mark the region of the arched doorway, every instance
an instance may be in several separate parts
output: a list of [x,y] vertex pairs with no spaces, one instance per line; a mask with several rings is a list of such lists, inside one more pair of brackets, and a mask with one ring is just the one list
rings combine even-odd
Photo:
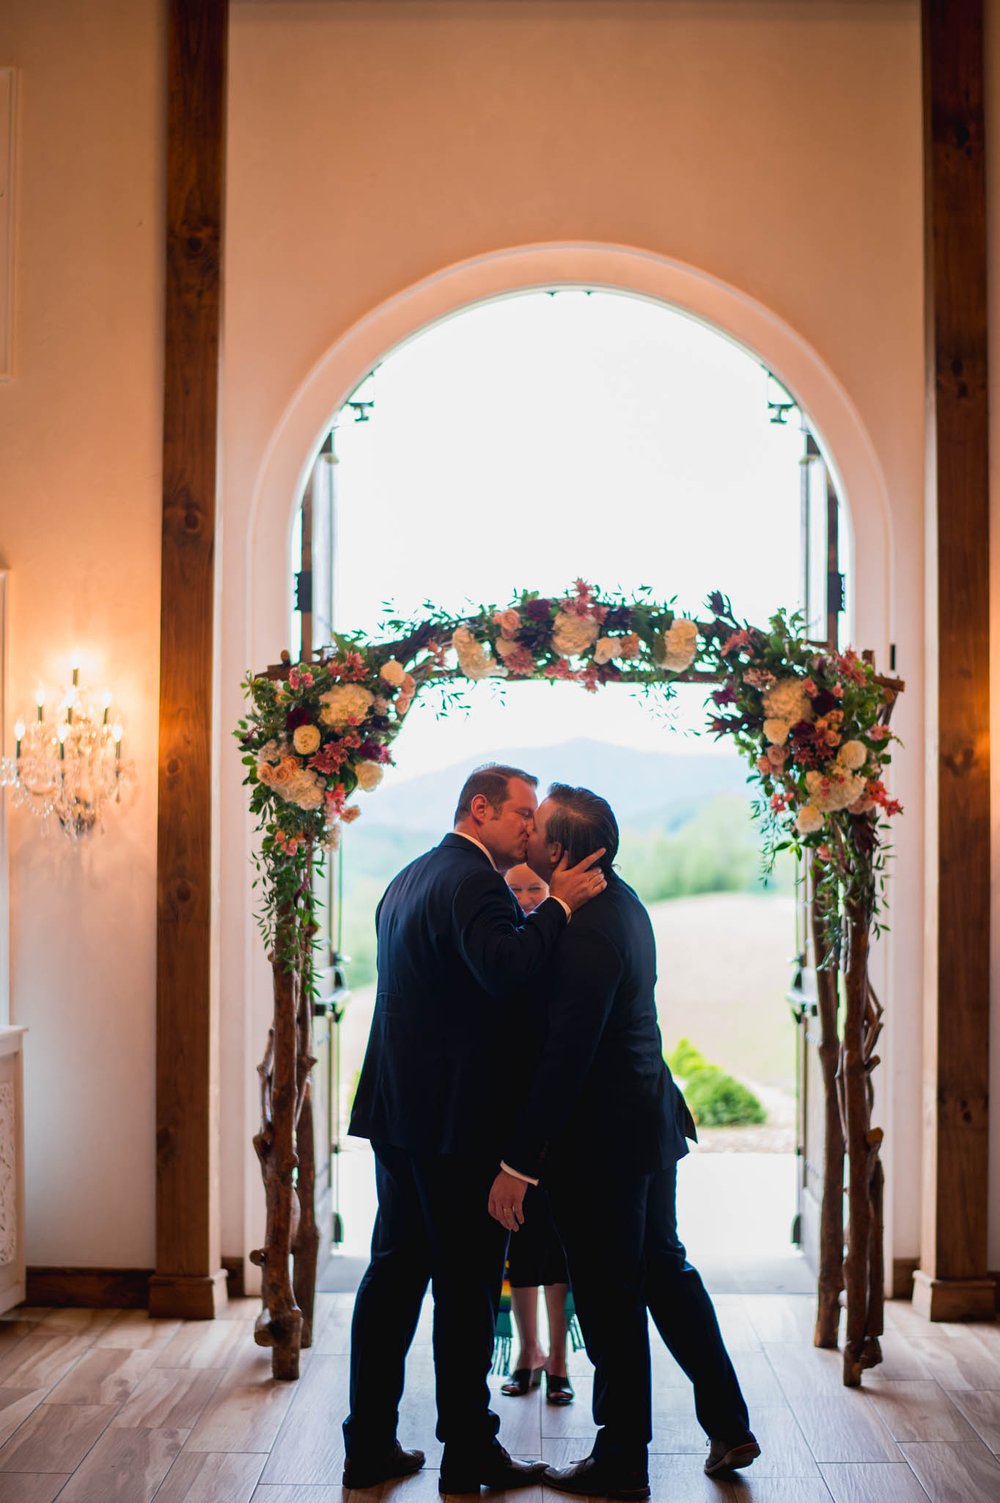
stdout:
[[[391,353],[347,398],[310,474],[292,543],[295,585],[289,647],[304,659],[336,630],[378,635],[386,598],[402,617],[418,613],[423,601],[503,599],[526,571],[545,588],[571,566],[610,587],[647,586],[658,599],[679,589],[679,608],[694,615],[720,579],[752,620],[765,620],[776,605],[804,605],[811,637],[837,642],[845,594],[839,543],[846,522],[810,419],[757,360],[701,322],[646,299],[593,289],[549,289],[482,303],[431,326]],[[695,1059],[723,1070],[744,1094],[741,1111],[701,1103],[702,1149],[682,1175],[685,1236],[714,1284],[733,1289],[810,1289],[810,1274],[789,1251],[793,1225],[814,1256],[822,1145],[804,1101],[817,1094],[815,998],[803,985],[804,931],[796,932],[792,866],[763,883],[743,768],[733,748],[690,738],[704,726],[703,689],[686,685],[678,702],[679,738],[618,689],[593,701],[566,684],[532,683],[499,699],[476,687],[472,717],[440,726],[426,700],[407,716],[394,771],[350,835],[323,887],[323,913],[331,919],[317,1030],[320,1125],[336,1151],[319,1165],[319,1223],[353,1258],[327,1270],[323,1288],[357,1277],[370,1236],[372,1175],[365,1145],[342,1136],[374,1002],[373,908],[396,870],[438,840],[450,823],[454,794],[472,765],[493,758],[542,771],[542,780],[586,783],[610,797],[623,828],[620,870],[650,906],[659,942],[661,1027],[669,1057],[691,1040],[679,1072],[697,1092]],[[745,1227],[739,1247],[720,1258],[722,1206]]]
[[[298,496],[334,413],[374,363],[429,324],[481,301],[529,287],[584,285],[621,290],[675,306],[703,319],[756,354],[811,413],[816,435],[841,494],[854,504],[850,539],[857,563],[854,619],[849,630],[887,653],[891,592],[886,489],[872,443],[849,398],[835,376],[797,332],[747,295],[687,266],[625,247],[553,245],[503,251],[443,270],[378,307],[336,342],[303,382],[273,436],[254,491],[248,539],[244,645],[238,663],[267,661],[287,635],[289,583],[275,572],[274,559],[287,554]],[[243,1058],[232,1056],[231,1077],[245,1080],[254,1063],[254,1040],[266,1026],[269,1006],[266,976],[254,974],[248,931],[235,969],[246,973],[245,991],[254,1001],[238,1028]],[[223,1158],[241,1165],[244,1223],[256,1227],[259,1196],[235,1119],[225,1116]],[[247,841],[239,852],[230,846],[234,890],[244,896]],[[253,1100],[245,1090],[241,1125],[252,1120]]]

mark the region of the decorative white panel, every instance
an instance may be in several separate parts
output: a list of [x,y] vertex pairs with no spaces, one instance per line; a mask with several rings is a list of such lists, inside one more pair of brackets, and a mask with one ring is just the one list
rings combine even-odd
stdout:
[[11,1081],[0,1084],[0,1267],[13,1263],[17,1254],[18,1194],[17,1169],[17,1115],[14,1085]]
[[15,99],[15,71],[9,68],[0,68],[0,380],[10,379],[12,371],[13,270],[14,262],[14,203]]

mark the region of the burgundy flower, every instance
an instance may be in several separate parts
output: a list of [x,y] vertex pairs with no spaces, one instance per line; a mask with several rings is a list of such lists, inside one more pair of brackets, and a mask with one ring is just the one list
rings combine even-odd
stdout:
[[632,625],[632,611],[630,607],[623,605],[609,608],[606,615],[604,623],[609,630],[629,630]]
[[720,707],[729,704],[735,703],[737,699],[736,691],[731,684],[726,684],[725,686],[713,692],[710,697],[715,704]]
[[291,733],[300,726],[312,722],[314,718],[314,712],[304,706],[293,706],[286,715],[286,730]]
[[822,690],[813,698],[813,705],[817,715],[821,717],[829,714],[837,706],[837,698],[828,690]]
[[523,609],[525,616],[530,620],[537,622],[547,621],[550,614],[551,604],[549,600],[537,599],[527,601]]

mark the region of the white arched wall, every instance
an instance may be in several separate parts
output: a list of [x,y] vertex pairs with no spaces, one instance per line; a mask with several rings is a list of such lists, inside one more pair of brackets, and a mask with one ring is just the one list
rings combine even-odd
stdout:
[[[644,250],[614,245],[544,244],[499,250],[442,268],[373,308],[337,339],[301,381],[267,442],[248,506],[225,493],[222,583],[222,725],[234,725],[242,706],[234,691],[248,665],[258,668],[274,660],[285,642],[290,605],[289,545],[292,520],[309,469],[335,412],[366,373],[386,354],[431,324],[479,302],[532,289],[564,285],[599,287],[653,299],[698,318],[758,356],[806,409],[833,470],[848,513],[854,586],[850,630],[854,643],[875,649],[879,665],[888,665],[890,642],[920,633],[920,621],[901,620],[895,599],[893,508],[880,458],[851,395],[816,351],[786,320],[742,290],[689,265]],[[261,1241],[263,1201],[250,1140],[258,1116],[255,1070],[270,1018],[269,976],[252,916],[250,825],[233,757],[221,756],[220,926],[221,950],[223,1253],[235,1257]],[[887,1002],[886,1068],[881,1075],[877,1114],[888,1130],[885,1154],[891,1189],[887,1206],[887,1260],[917,1256],[919,1231],[919,1105],[922,950],[921,872],[922,832],[919,816],[900,825],[892,897],[894,932],[911,936],[904,946],[887,937],[878,951],[876,980]],[[894,789],[917,814],[922,804],[922,764],[904,756],[894,772]],[[907,724],[919,724],[921,685],[911,682],[896,717],[905,742]],[[246,1265],[248,1287],[257,1272]]]

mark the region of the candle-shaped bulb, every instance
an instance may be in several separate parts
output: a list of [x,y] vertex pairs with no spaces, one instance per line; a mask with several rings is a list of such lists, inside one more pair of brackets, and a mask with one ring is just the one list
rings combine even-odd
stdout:
[[123,726],[119,723],[115,723],[112,729],[112,735],[115,745],[115,750],[116,760],[120,760],[121,756],[121,744],[123,732]]
[[37,718],[40,723],[43,719],[44,707],[46,695],[43,687],[39,687],[36,692]]
[[79,673],[79,652],[74,652],[71,658],[71,668],[72,682],[73,686],[77,686]]
[[18,759],[21,754],[21,744],[25,731],[25,726],[23,720],[19,719],[15,722],[14,732],[15,731],[15,755]]
[[103,719],[102,724],[107,726],[109,710],[112,699],[112,695],[110,690],[104,690],[102,696]]
[[61,723],[57,728],[57,734],[59,745],[59,754],[61,761],[65,756],[65,740],[69,727],[67,723]]

